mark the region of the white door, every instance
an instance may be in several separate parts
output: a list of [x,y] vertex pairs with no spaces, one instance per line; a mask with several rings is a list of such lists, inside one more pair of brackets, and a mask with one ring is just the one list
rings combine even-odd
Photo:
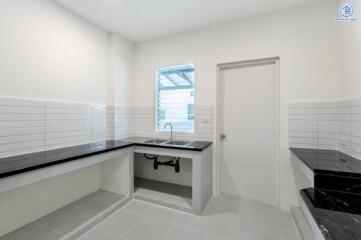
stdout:
[[220,71],[222,98],[222,125],[221,130],[224,135],[221,144],[220,189],[221,193],[229,194],[257,200],[278,206],[278,165],[279,119],[278,114],[279,110],[279,91],[277,63],[274,61],[270,63],[251,65],[225,69]]

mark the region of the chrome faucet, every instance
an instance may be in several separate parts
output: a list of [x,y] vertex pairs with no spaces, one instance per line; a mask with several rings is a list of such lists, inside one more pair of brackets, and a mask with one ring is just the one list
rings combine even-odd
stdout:
[[173,141],[173,128],[172,123],[167,123],[164,125],[164,129],[166,129],[167,126],[170,126],[171,128],[171,132],[170,141]]

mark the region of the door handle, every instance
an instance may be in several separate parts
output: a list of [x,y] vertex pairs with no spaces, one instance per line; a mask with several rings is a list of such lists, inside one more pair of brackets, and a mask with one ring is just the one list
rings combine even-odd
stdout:
[[220,137],[221,140],[223,140],[227,137],[226,136],[225,134],[221,134]]

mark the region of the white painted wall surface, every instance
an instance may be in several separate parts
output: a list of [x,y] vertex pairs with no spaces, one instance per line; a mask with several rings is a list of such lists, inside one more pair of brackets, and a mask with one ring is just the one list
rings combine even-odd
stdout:
[[1,0],[0,5],[0,67],[0,95],[4,96],[24,98],[36,98],[58,100],[79,101],[99,103],[106,103],[107,96],[108,72],[108,33],[85,20],[50,0]]
[[361,97],[361,70],[360,66],[361,58],[361,0],[355,0],[347,1],[343,0],[339,3],[351,3],[354,8],[355,13],[354,17],[359,19],[357,21],[343,22],[338,22],[339,31],[340,35],[340,63],[342,76],[339,80],[338,89],[339,87],[339,98],[348,98]]
[[129,106],[131,103],[132,72],[133,68],[133,58],[135,45],[131,42],[118,34],[112,33],[110,34],[109,43],[110,47],[109,52],[110,57],[109,72],[109,80],[110,82],[108,90],[108,104],[111,104],[123,106]]
[[[335,21],[338,6],[337,1],[322,1],[316,4],[297,9],[265,15],[242,21],[219,25],[208,28],[136,44],[135,56],[133,94],[132,102],[134,106],[152,106],[154,102],[155,69],[159,67],[191,63],[196,65],[195,79],[196,83],[196,104],[216,104],[216,65],[222,63],[280,56],[280,66],[281,92],[286,96],[281,96],[281,99],[297,101],[302,100],[325,100],[334,99],[337,95],[337,83],[339,75],[338,66],[338,40],[337,25]],[[291,205],[298,205],[293,177],[290,164],[290,155],[288,149],[288,131],[287,127],[288,117],[286,104],[281,105],[281,126],[283,126],[281,141],[283,148],[280,175],[281,208],[287,209]]]
[[337,92],[338,66],[337,54],[334,50],[338,44],[338,37],[335,20],[338,6],[335,1],[324,1],[320,3],[297,9],[261,16],[246,20],[219,25],[213,27],[185,33],[137,44],[135,54],[133,105],[145,106],[152,105],[154,101],[154,72],[157,67],[188,63],[194,63],[196,67],[196,102],[200,104],[215,103],[216,93],[216,65],[222,63],[278,56],[281,58],[281,77],[287,80],[289,96],[290,100],[318,99],[317,100],[334,98]]
[[[131,58],[133,46],[130,42],[118,35],[110,34],[80,17],[51,0],[0,0],[0,97],[7,97],[23,99],[37,99],[62,101],[64,105],[68,102],[83,102],[93,104],[128,104],[132,58]],[[0,236],[31,221],[86,195],[100,188],[102,180],[100,167],[96,166],[0,194]],[[106,119],[106,112],[91,124],[101,125]],[[12,130],[4,121],[0,121],[0,129]],[[33,128],[28,131],[33,132]]]

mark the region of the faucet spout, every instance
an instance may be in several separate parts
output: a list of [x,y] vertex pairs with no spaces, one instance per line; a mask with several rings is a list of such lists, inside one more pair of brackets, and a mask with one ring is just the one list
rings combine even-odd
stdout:
[[173,141],[173,127],[172,123],[167,123],[164,125],[164,129],[168,128],[166,127],[169,126],[170,126],[171,130],[171,133],[170,140]]

